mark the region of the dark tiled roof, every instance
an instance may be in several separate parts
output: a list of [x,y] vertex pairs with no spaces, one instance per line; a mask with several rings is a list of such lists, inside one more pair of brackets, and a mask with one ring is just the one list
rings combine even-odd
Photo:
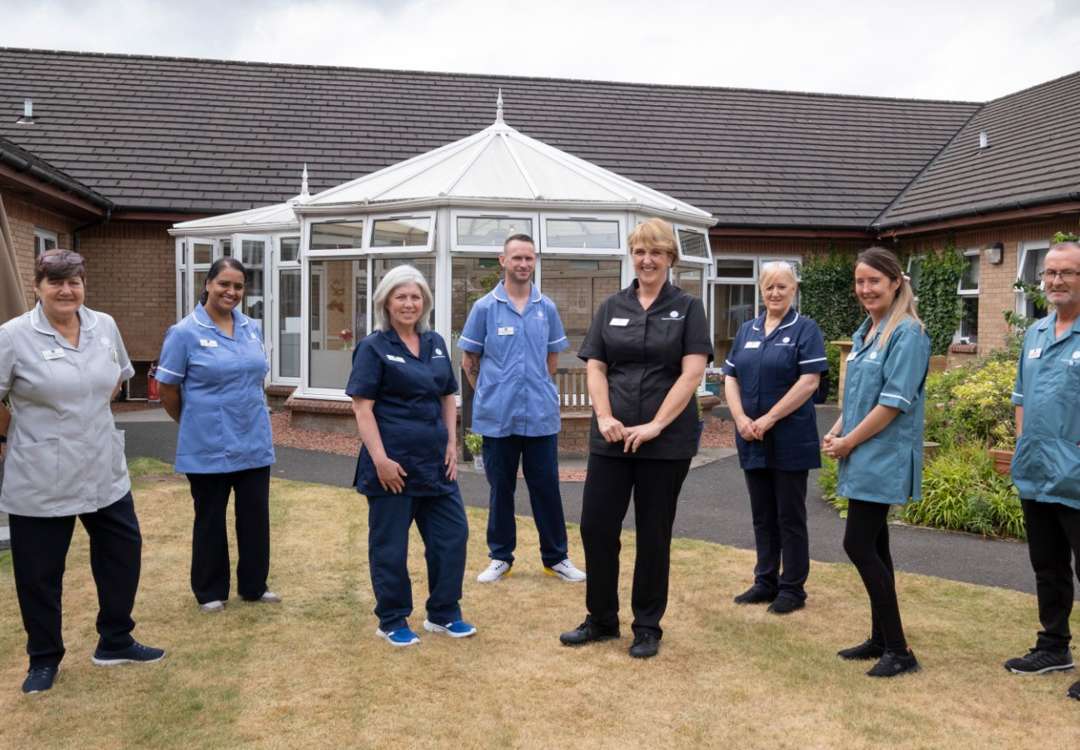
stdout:
[[0,163],[22,173],[27,174],[39,181],[57,187],[66,192],[86,200],[102,209],[112,208],[111,202],[106,198],[38,156],[4,138],[0,138]]
[[[1080,72],[990,102],[980,109],[874,225],[882,229],[1055,202],[1080,200]],[[989,146],[983,150],[979,148],[980,132],[986,132]]]
[[[31,150],[126,208],[224,212],[282,201],[296,194],[302,163],[309,163],[314,193],[481,130],[493,121],[497,88],[503,88],[507,121],[526,134],[712,212],[726,226],[866,228],[978,108],[978,104],[729,89],[319,67],[7,49],[0,49],[0,134]],[[24,96],[33,96],[37,125],[14,125]]]

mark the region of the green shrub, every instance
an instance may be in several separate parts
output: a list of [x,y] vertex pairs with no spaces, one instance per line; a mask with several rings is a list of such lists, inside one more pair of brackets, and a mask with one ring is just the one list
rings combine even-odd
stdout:
[[957,290],[964,266],[963,256],[951,244],[939,252],[931,252],[918,258],[919,269],[916,293],[918,298],[917,306],[918,314],[926,326],[926,330],[931,342],[931,353],[937,355],[947,353],[962,314],[961,300],[957,294]]
[[831,403],[835,403],[838,399],[839,391],[841,350],[838,346],[832,343],[826,343],[825,349],[828,366],[829,388],[827,400]]
[[866,315],[854,295],[854,254],[841,253],[833,249],[827,255],[810,257],[801,268],[800,291],[800,309],[803,314],[814,319],[822,330],[826,342],[849,339]]
[[1009,447],[1015,436],[1015,408],[1011,402],[1011,395],[1015,381],[1016,363],[1011,357],[995,356],[974,364],[928,375],[926,387],[925,439],[946,446],[973,444],[984,447],[991,446]]
[[836,496],[836,490],[838,483],[838,462],[822,454],[822,466],[819,472],[818,481],[824,500],[840,512],[841,517],[846,517],[848,504],[847,499]]

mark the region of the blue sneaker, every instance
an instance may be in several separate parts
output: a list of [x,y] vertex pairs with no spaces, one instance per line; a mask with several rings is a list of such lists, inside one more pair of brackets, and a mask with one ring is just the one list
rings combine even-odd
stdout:
[[47,666],[43,667],[30,668],[24,681],[22,687],[23,694],[35,694],[47,691],[51,689],[58,673],[59,666]]
[[429,632],[446,634],[453,638],[465,638],[474,635],[477,631],[476,627],[471,624],[461,620],[449,622],[444,625],[440,625],[425,619],[423,627]]
[[393,646],[398,647],[405,647],[420,643],[419,636],[407,626],[402,627],[388,632],[378,629],[374,632],[377,636],[386,640]]
[[149,663],[161,660],[165,655],[165,650],[157,648],[149,647],[134,641],[128,648],[116,650],[108,650],[98,647],[92,657],[92,662],[99,666],[112,666],[130,663]]

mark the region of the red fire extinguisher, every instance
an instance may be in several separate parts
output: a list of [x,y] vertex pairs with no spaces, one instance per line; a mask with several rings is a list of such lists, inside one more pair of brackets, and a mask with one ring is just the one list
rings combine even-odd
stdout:
[[156,379],[156,362],[153,362],[150,367],[148,373],[147,392],[148,402],[159,403],[160,401],[159,390],[158,383]]

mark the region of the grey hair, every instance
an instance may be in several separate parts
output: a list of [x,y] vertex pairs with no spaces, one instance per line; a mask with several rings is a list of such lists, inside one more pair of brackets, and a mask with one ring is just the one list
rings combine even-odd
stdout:
[[373,296],[373,313],[376,330],[387,331],[392,327],[386,309],[386,303],[396,288],[405,284],[413,283],[417,285],[420,290],[423,302],[423,308],[416,324],[417,331],[422,333],[429,329],[428,320],[433,304],[433,297],[429,286],[421,271],[410,265],[400,265],[389,270],[378,285]]
[[786,261],[778,260],[776,261],[770,261],[762,264],[759,273],[759,286],[763,289],[767,281],[778,275],[787,275],[797,287],[800,282],[794,265]]
[[1068,250],[1066,249],[1080,250],[1080,242],[1073,240],[1067,240],[1053,244],[1049,249],[1050,251],[1059,250]]

